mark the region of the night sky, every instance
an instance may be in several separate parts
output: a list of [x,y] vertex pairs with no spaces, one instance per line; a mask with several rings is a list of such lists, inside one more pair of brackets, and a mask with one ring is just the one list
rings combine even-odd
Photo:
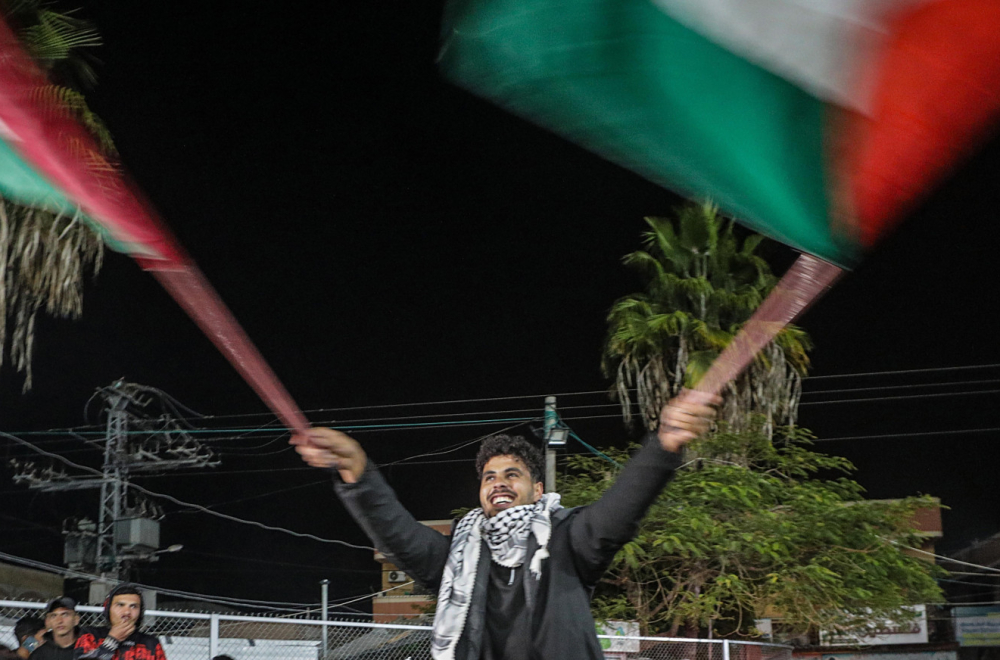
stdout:
[[[303,10],[266,3],[136,3],[97,0],[78,3],[103,34],[99,85],[87,97],[114,134],[125,167],[177,234],[304,410],[494,397],[536,396],[440,406],[307,413],[314,423],[408,415],[470,413],[471,419],[540,416],[544,394],[600,391],[608,385],[598,371],[607,310],[616,298],[639,289],[640,283],[619,261],[638,246],[646,215],[667,215],[680,198],[451,86],[440,78],[434,65],[442,3],[344,2]],[[813,376],[805,390],[875,388],[859,392],[806,396],[799,421],[823,439],[889,434],[934,434],[824,442],[816,447],[852,459],[871,498],[931,493],[946,504],[944,551],[1000,531],[1000,481],[995,479],[1000,431],[957,434],[953,431],[1000,427],[996,393],[817,405],[818,401],[1000,389],[1000,367],[849,378],[822,378],[829,375],[1000,364],[993,319],[1000,317],[997,277],[1000,142],[994,140],[939,188],[904,225],[800,321],[816,341]],[[37,336],[33,391],[20,394],[21,378],[5,365],[0,373],[0,431],[23,432],[100,423],[98,406],[83,407],[94,391],[120,377],[162,389],[201,414],[239,416],[191,421],[199,427],[249,429],[273,421],[257,398],[155,281],[124,256],[108,252],[105,267],[86,292],[84,319],[75,322],[43,318]],[[380,578],[370,553],[259,530],[166,505],[162,544],[183,543],[186,549],[138,572],[143,583],[204,593],[277,601],[317,602],[320,578],[330,578],[332,598],[360,595],[377,588]],[[215,440],[223,464],[211,471],[137,480],[137,484],[229,514],[354,543],[367,542],[331,493],[327,475],[304,468],[277,433],[239,433],[238,440]],[[7,457],[28,458],[30,451],[0,440],[0,551],[53,563],[61,561],[63,517],[96,514],[96,497],[37,493],[12,483]],[[418,518],[448,518],[453,508],[476,505],[473,445],[456,452],[385,470],[403,500]],[[452,446],[505,425],[356,433],[373,459],[382,464]],[[615,418],[571,419],[614,412],[607,399],[595,394],[559,397],[570,424],[590,445],[623,445],[631,435]],[[94,467],[100,456],[77,439],[24,436]],[[780,271],[795,255],[774,244],[767,252]],[[925,384],[939,387],[885,390],[889,386]]]

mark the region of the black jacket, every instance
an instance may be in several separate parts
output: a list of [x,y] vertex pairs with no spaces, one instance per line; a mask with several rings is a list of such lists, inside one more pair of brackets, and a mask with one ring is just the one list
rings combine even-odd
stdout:
[[[664,451],[651,433],[642,449],[629,461],[617,479],[601,499],[587,506],[558,510],[552,517],[552,533],[549,544],[550,558],[543,564],[541,581],[537,581],[523,570],[527,607],[532,610],[532,660],[571,658],[578,660],[603,660],[604,656],[597,639],[590,604],[593,589],[619,549],[635,535],[642,518],[664,486],[668,483],[680,461],[680,455]],[[416,521],[403,507],[370,459],[364,475],[355,484],[337,483],[336,490],[348,510],[383,554],[418,582],[437,592],[450,547],[450,538]],[[486,596],[484,585],[489,583],[489,549],[484,546],[476,580],[466,625],[456,651],[457,660],[479,660],[485,624]],[[534,537],[530,537],[526,556],[532,556],[537,546]]]
[[[38,647],[29,657],[30,660],[73,660],[74,656],[74,645],[64,648],[55,643],[52,632],[50,631],[44,635],[45,643]],[[81,632],[78,626],[75,631],[77,638]]]

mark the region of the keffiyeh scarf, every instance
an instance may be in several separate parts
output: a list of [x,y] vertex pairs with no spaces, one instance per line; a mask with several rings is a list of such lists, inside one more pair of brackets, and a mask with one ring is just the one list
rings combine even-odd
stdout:
[[481,541],[485,539],[490,550],[492,561],[504,567],[515,568],[524,564],[529,534],[534,535],[538,548],[529,561],[529,570],[537,581],[541,575],[541,562],[549,556],[547,548],[551,531],[551,513],[562,508],[559,493],[546,493],[534,504],[518,506],[500,512],[492,518],[486,518],[481,508],[470,511],[458,524],[455,530],[438,595],[437,611],[431,637],[433,659],[438,660],[454,660],[456,646],[465,626],[480,558]]

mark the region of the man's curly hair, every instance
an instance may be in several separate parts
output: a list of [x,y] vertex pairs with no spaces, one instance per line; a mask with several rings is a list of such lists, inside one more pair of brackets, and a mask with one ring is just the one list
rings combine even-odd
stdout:
[[497,434],[487,437],[482,442],[476,460],[476,468],[479,479],[481,482],[486,463],[495,456],[512,456],[521,460],[528,467],[533,483],[544,482],[545,466],[544,456],[539,448],[521,436],[512,436],[505,434]]

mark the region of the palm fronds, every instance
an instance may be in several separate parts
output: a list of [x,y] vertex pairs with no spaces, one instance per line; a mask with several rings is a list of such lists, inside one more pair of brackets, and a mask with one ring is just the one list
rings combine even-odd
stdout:
[[[650,230],[643,235],[643,250],[627,254],[622,261],[645,278],[645,291],[616,300],[608,315],[609,326],[602,366],[606,376],[615,378],[614,394],[620,402],[625,423],[632,423],[632,403],[637,404],[646,427],[655,428],[663,403],[683,387],[695,385],[778,281],[765,260],[755,253],[764,238],[754,234],[740,241],[732,222],[722,218],[713,204],[690,204],[678,210],[675,218],[646,218]],[[768,434],[778,425],[794,423],[811,342],[800,328],[788,327],[759,355],[749,369],[728,387],[719,417],[737,430],[752,413],[763,413]]]
[[[9,329],[10,337],[10,356],[17,371],[25,373],[24,390],[30,389],[32,381],[31,362],[34,346],[34,331],[38,312],[42,310],[53,316],[76,319],[82,314],[83,286],[87,272],[97,273],[102,265],[103,243],[95,232],[78,215],[71,217],[55,215],[47,211],[12,204],[0,197],[0,347],[5,346]],[[4,352],[0,350],[0,366],[3,362]]]
[[[36,321],[40,311],[59,317],[77,318],[81,315],[85,276],[99,272],[103,257],[103,243],[99,233],[78,213],[72,216],[58,215],[46,210],[28,207],[0,197],[0,367],[8,352],[14,367],[24,375],[24,390],[30,389],[32,382],[31,360],[33,355]],[[95,82],[94,72],[82,55],[83,50],[100,45],[100,37],[90,24],[69,14],[57,12],[40,0],[0,0],[0,11],[17,32],[25,49],[54,83],[37,90],[35,101],[52,112],[68,113],[90,131],[97,141],[100,153],[85,145],[68,145],[94,170],[104,170],[116,167],[110,160],[116,153],[109,131],[90,109],[81,93],[54,80],[65,80],[67,76],[57,75],[56,68],[65,64],[85,85]]]

